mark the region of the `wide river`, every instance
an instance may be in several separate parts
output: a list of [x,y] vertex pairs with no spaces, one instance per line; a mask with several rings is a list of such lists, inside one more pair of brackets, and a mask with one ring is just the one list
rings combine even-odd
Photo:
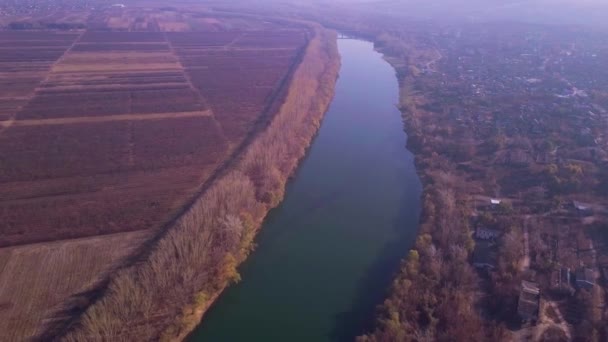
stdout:
[[240,268],[242,281],[226,290],[205,316],[201,324],[189,337],[189,341],[233,342],[248,341],[336,341],[349,340],[368,329],[376,306],[382,302],[401,258],[406,255],[416,236],[420,206],[421,184],[416,173],[412,154],[406,148],[406,138],[400,113],[396,107],[398,100],[398,84],[394,70],[373,47],[371,42],[341,38],[338,43],[342,64],[334,98],[318,134],[293,179],[288,185],[284,202],[269,214],[257,238],[257,248]]

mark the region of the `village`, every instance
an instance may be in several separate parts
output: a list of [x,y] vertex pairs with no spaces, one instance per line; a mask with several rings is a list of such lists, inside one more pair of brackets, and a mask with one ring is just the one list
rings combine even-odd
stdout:
[[[603,207],[595,208],[588,204],[573,201],[559,209],[563,224],[544,225],[531,215],[526,215],[520,227],[510,227],[521,232],[521,254],[517,264],[517,274],[512,281],[512,287],[517,286],[518,293],[512,293],[511,311],[506,314],[512,329],[521,337],[536,340],[546,331],[563,336],[568,341],[572,336],[571,328],[596,315],[601,317],[606,295],[605,287],[608,282],[608,258],[599,256],[601,251],[607,250],[605,243],[594,243],[592,239],[574,233],[577,225],[583,227],[587,218],[606,220],[606,212]],[[481,278],[487,280],[496,279],[495,274],[502,271],[501,247],[505,245],[504,238],[511,238],[514,234],[505,232],[500,223],[505,221],[513,212],[508,201],[496,198],[478,199],[472,223],[475,246],[471,262],[478,271]],[[496,217],[495,223],[488,224],[488,217]],[[541,231],[529,232],[536,229],[544,229]]]
[[[373,37],[377,48],[396,69],[401,89],[400,107],[408,136],[408,148],[414,152],[426,193],[422,222],[423,242],[416,245],[421,264],[429,265],[419,275],[407,266],[398,279],[404,281],[385,305],[378,336],[407,330],[416,336],[435,327],[429,321],[463,326],[462,331],[455,329],[448,334],[452,340],[457,332],[470,336],[481,329],[488,341],[605,341],[608,337],[608,312],[606,304],[608,253],[608,104],[608,36],[599,32],[578,27],[526,23],[470,21],[462,22],[436,22],[420,20],[411,25],[390,10],[383,12],[370,8],[370,14],[378,17],[367,21],[356,15],[316,15],[335,26],[358,30]],[[477,285],[471,287],[467,277],[448,272],[439,277],[440,287],[429,287],[427,279],[437,277],[435,248],[425,254],[427,247],[445,244],[452,236],[448,258],[440,258],[442,267],[469,275],[461,266],[460,252],[466,248],[468,266],[475,269]],[[457,299],[451,302],[450,310],[473,301],[474,312],[442,315],[430,309],[428,302],[435,298],[453,299],[443,292],[446,283],[455,284]],[[418,254],[412,254],[409,266],[418,262]],[[460,238],[461,229],[471,240]],[[346,25],[349,19],[357,25]],[[460,225],[461,215],[467,221]],[[441,214],[448,218],[437,221]],[[435,336],[444,330],[434,330]]]
[[608,77],[597,65],[608,58],[606,39],[575,39],[571,32],[525,31],[476,30],[470,26],[437,32],[432,38],[443,57],[435,70],[419,67],[425,75],[417,79],[418,87],[434,93],[422,109],[435,116],[434,122],[444,123],[432,129],[446,133],[432,142],[445,156],[455,163],[455,171],[463,183],[460,187],[469,194],[471,236],[476,241],[470,262],[478,271],[481,281],[480,299],[482,316],[497,318],[505,323],[518,340],[571,340],[577,336],[597,334],[606,317],[606,291],[608,283],[608,209],[607,190],[608,141],[606,135],[608,126],[607,95],[603,87]]

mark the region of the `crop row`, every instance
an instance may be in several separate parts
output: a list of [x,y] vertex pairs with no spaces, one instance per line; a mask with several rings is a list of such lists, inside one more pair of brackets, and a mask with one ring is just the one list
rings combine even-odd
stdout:
[[258,48],[279,47],[294,47],[300,46],[305,43],[306,37],[303,32],[295,31],[289,32],[274,33],[258,32],[247,33],[237,40],[234,45],[236,47],[254,47]]
[[168,44],[164,43],[140,44],[127,44],[107,43],[103,43],[93,44],[90,43],[86,44],[76,44],[72,50],[76,52],[90,52],[123,51],[156,52],[168,52],[169,48]]
[[230,141],[239,142],[252,128],[263,113],[267,103],[272,100],[272,94],[288,71],[297,53],[296,48],[281,50],[206,50],[186,48],[181,48],[176,52],[180,58],[180,62],[184,65],[193,85],[201,92],[209,104],[216,118],[220,123],[226,135]]
[[0,182],[28,181],[52,178],[90,175],[131,170],[151,170],[161,168],[206,164],[217,160],[226,149],[225,140],[212,117],[187,117],[158,120],[148,120],[58,125],[24,126],[16,126],[4,132],[0,139]]
[[164,42],[165,40],[163,34],[159,32],[115,32],[93,31],[87,31],[80,40],[80,42],[96,42],[103,43],[134,42]]
[[242,34],[238,32],[179,32],[177,33],[167,33],[167,37],[170,43],[175,46],[223,46],[231,42]]
[[46,93],[35,96],[18,114],[17,119],[21,120],[34,119],[43,119],[67,117],[84,117],[129,114],[185,112],[190,111],[200,111],[206,109],[199,95],[187,87],[172,89],[160,85],[158,89],[153,89],[134,91],[127,89],[119,91],[78,92]]
[[57,40],[32,41],[28,40],[8,40],[4,41],[0,40],[0,48],[28,48],[59,47],[65,47],[65,48],[69,47],[72,43],[71,41]]
[[285,74],[287,70],[286,65],[282,68],[261,68],[252,70],[226,69],[203,69],[187,70],[191,76],[194,85],[203,89],[212,89],[217,87],[230,88],[236,91],[253,87],[274,86],[279,79]]
[[186,89],[190,86],[186,83],[181,83],[152,83],[148,84],[144,83],[140,84],[112,84],[88,86],[83,86],[79,84],[71,84],[72,88],[65,88],[66,86],[70,86],[70,84],[57,85],[55,88],[47,86],[38,93],[43,95],[58,94],[89,93],[102,93],[125,92],[149,91],[152,90],[167,90]]
[[217,56],[209,57],[193,56],[181,57],[181,63],[186,67],[206,67],[210,70],[223,69],[238,70],[250,70],[253,72],[258,72],[254,69],[262,68],[283,69],[289,66],[294,56],[264,57],[239,57]]
[[128,143],[128,127],[126,123],[115,123],[89,124],[76,125],[11,127],[0,136],[0,182],[30,180],[91,174],[116,171],[126,166],[124,151]]
[[125,72],[109,74],[100,74],[95,72],[89,73],[56,73],[52,74],[47,83],[41,87],[52,87],[70,85],[78,85],[82,86],[93,85],[120,85],[121,87],[126,84],[146,84],[169,83],[186,83],[187,81],[182,71],[176,71],[174,72],[142,72],[138,73],[132,72]]
[[119,193],[108,191],[102,193],[81,195],[77,193],[63,196],[16,201],[8,201],[0,202],[0,219],[3,223],[3,233],[0,239],[0,247],[19,245],[38,242],[53,241],[124,232],[150,228],[158,220],[162,220],[162,214],[167,215],[172,201],[175,201],[175,193],[153,193],[143,194],[136,190],[127,193],[123,192]]
[[166,83],[186,83],[186,79],[183,75],[175,76],[142,77],[131,77],[127,76],[123,77],[117,77],[109,78],[111,77],[99,78],[92,74],[90,78],[82,77],[74,78],[54,77],[48,82],[41,86],[43,88],[50,88],[75,85],[82,86],[88,86],[119,85],[122,89],[124,86],[151,85],[156,85]]
[[38,61],[36,62],[28,62],[30,63],[24,62],[17,63],[11,62],[0,62],[0,72],[12,73],[21,72],[44,72],[48,71],[54,61]]
[[57,32],[49,31],[13,31],[8,30],[4,31],[0,31],[0,41],[39,41],[45,44],[51,41],[56,41],[73,42],[78,36],[78,34],[74,33]]
[[45,48],[29,49],[7,49],[1,50],[0,58],[0,62],[26,62],[49,61],[53,61],[57,59],[65,52],[66,48],[57,48],[43,47]]
[[[20,76],[8,78],[0,78],[0,93],[3,97],[12,96],[25,96],[35,88],[39,84],[42,79],[38,74],[34,76]],[[0,103],[0,105],[5,103],[10,100],[3,98]]]
[[281,57],[292,58],[297,54],[297,49],[289,48],[265,49],[225,49],[227,50],[219,49],[202,49],[195,47],[180,47],[175,49],[177,55],[181,57],[196,56],[202,58],[234,58],[236,57],[253,59],[258,58],[270,58]]

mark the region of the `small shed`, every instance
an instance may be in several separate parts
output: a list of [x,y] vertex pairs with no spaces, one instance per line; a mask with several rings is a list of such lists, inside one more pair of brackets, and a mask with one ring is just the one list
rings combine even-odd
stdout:
[[523,280],[521,284],[521,288],[518,303],[518,314],[521,319],[526,322],[531,321],[537,320],[538,318],[540,302],[540,290],[537,283],[532,282]]

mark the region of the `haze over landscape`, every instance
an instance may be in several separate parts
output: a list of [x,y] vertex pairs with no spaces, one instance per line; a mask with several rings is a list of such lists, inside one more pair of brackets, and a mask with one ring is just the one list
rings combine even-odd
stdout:
[[600,0],[255,0],[0,0],[0,341],[608,341],[608,2]]

